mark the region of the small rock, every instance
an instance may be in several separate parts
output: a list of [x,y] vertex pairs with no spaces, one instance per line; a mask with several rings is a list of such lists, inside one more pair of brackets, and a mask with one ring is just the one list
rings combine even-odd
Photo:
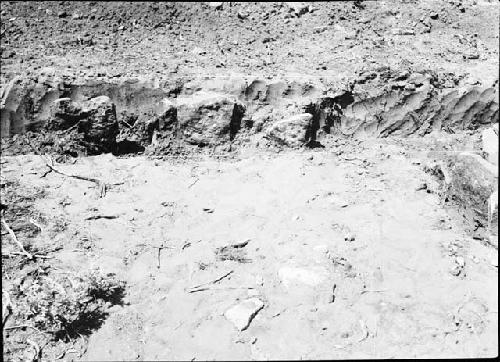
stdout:
[[498,257],[493,257],[490,262],[491,265],[498,268]]
[[223,3],[221,2],[208,2],[208,5],[216,10],[221,10],[223,7]]
[[227,319],[235,325],[238,330],[242,331],[247,329],[253,319],[257,314],[264,306],[264,303],[258,298],[250,298],[232,307],[225,312],[224,315]]
[[461,274],[462,268],[457,265],[455,265],[450,271],[450,272],[453,276],[457,276]]
[[407,29],[395,28],[391,30],[392,35],[415,35],[415,31],[412,29]]
[[353,241],[355,240],[355,236],[351,233],[349,232],[344,236],[344,240],[347,241]]
[[425,183],[423,183],[419,185],[416,189],[416,191],[425,190],[427,189],[427,184]]
[[237,13],[237,17],[242,20],[246,19],[248,16],[249,15],[240,11]]
[[296,16],[300,16],[311,11],[311,7],[305,3],[301,2],[286,2],[287,6],[288,5],[291,12],[295,13]]
[[282,267],[278,272],[279,277],[284,286],[288,288],[291,285],[296,283],[303,284],[311,286],[315,286],[320,284],[324,282],[327,278],[324,270],[314,269],[309,269],[294,267]]
[[68,16],[66,15],[68,15],[66,11],[60,11],[59,13],[58,11],[58,17],[60,18],[64,18]]
[[479,260],[476,256],[472,255],[470,257],[473,262],[477,264],[478,262],[479,264]]
[[497,165],[498,163],[499,136],[498,133],[498,123],[494,126],[483,130],[481,135],[482,139],[482,149],[487,155],[487,159],[491,164]]
[[438,19],[439,16],[438,13],[434,12],[431,12],[429,16],[430,18],[434,20]]
[[206,53],[206,51],[199,47],[194,47],[191,52],[194,54],[201,55],[207,54]]
[[465,259],[463,257],[459,256],[458,255],[455,259],[455,263],[456,262],[458,266],[463,267],[465,266]]

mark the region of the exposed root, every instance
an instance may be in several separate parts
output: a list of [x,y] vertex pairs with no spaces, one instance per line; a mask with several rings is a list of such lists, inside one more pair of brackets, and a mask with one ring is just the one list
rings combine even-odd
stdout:
[[202,284],[192,287],[187,290],[188,293],[192,293],[209,289],[208,286],[215,284],[219,282],[230,275],[235,271],[233,270],[232,270],[227,273],[216,279],[210,282]]
[[9,226],[3,217],[1,219],[2,224],[8,232],[14,242],[17,244],[21,251],[23,255],[27,256],[29,260],[30,259],[34,259],[34,257],[32,254],[25,250],[24,246],[20,243],[16,236],[14,232]]

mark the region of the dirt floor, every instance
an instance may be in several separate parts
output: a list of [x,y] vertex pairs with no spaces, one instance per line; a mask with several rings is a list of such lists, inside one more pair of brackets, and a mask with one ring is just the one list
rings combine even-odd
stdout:
[[[1,173],[7,178],[18,179],[27,187],[42,188],[47,194],[35,204],[48,223],[59,218],[72,226],[57,236],[63,239],[63,249],[53,254],[59,268],[74,270],[96,267],[116,274],[128,283],[125,304],[113,307],[103,326],[88,338],[88,346],[82,360],[299,359],[441,357],[494,357],[498,352],[498,327],[497,250],[472,239],[442,206],[434,191],[437,182],[419,166],[427,161],[427,145],[419,138],[408,140],[374,140],[341,144],[330,150],[291,151],[284,154],[247,149],[231,159],[219,160],[204,155],[184,162],[140,157],[118,158],[106,155],[78,159],[75,163],[57,166],[64,173],[91,176],[113,185],[101,199],[94,184],[53,173],[40,177],[48,170],[40,155],[5,157]],[[241,332],[223,315],[231,306],[250,297],[258,297],[264,304],[247,329]],[[247,245],[221,258],[217,248],[248,241]],[[227,277],[199,291],[191,288],[216,280],[230,273]],[[429,192],[419,188],[426,181]]]
[[2,1],[0,30],[2,110],[1,196],[3,357],[10,361],[237,360],[395,358],[469,358],[498,356],[498,228],[498,206],[492,227],[487,209],[498,188],[498,72],[500,8],[497,1],[362,1],[297,3],[47,2]]

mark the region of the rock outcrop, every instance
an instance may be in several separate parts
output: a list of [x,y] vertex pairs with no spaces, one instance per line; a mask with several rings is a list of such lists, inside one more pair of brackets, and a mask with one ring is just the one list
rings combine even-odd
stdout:
[[245,107],[233,97],[210,92],[198,92],[188,97],[177,97],[176,102],[178,126],[182,136],[186,142],[200,146],[220,144],[232,140],[241,127],[241,121],[245,112]]

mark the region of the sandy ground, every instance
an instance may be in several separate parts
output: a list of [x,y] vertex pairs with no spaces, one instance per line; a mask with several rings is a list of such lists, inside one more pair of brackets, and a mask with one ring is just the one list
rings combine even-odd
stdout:
[[[492,357],[498,355],[498,286],[497,251],[466,235],[461,225],[444,209],[434,191],[435,181],[421,169],[427,155],[417,139],[339,142],[335,148],[277,153],[247,148],[230,160],[204,156],[187,161],[141,157],[119,158],[107,155],[77,159],[75,164],[57,165],[63,172],[95,177],[114,184],[101,199],[94,184],[53,173],[40,177],[47,170],[40,156],[30,155],[3,157],[2,176],[19,179],[23,185],[46,189],[46,197],[37,201],[36,208],[54,220],[62,217],[71,226],[58,236],[64,248],[55,254],[54,267],[77,270],[96,266],[114,273],[127,282],[126,304],[113,307],[103,327],[90,336],[83,360],[304,359],[364,358]],[[265,303],[245,331],[240,331],[223,315],[230,307],[252,296]],[[248,244],[239,250],[240,261],[217,259],[217,248],[247,240]],[[225,277],[204,290],[190,293],[192,287]],[[418,188],[425,181],[430,192]]]

